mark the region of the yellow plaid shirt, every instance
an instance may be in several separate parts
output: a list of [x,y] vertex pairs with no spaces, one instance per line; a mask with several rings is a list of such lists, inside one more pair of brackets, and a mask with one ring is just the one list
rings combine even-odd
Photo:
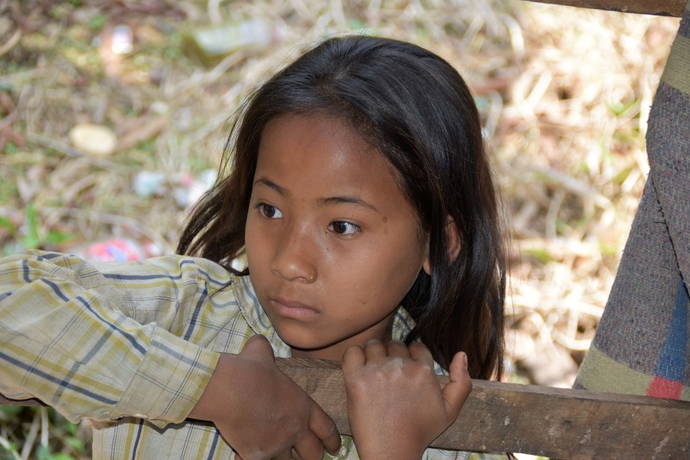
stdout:
[[[219,352],[239,353],[250,336],[261,334],[269,340],[277,357],[290,357],[290,348],[280,339],[258,301],[248,277],[237,277],[211,261],[181,256],[169,256],[127,263],[88,263],[76,256],[36,251],[32,254],[0,258],[0,393],[15,400],[36,397],[54,407],[72,422],[89,417],[93,427],[93,459],[230,459],[235,455],[212,424],[192,423],[184,420],[200,397],[217,363]],[[486,459],[485,455],[427,449],[423,458]],[[402,338],[412,327],[412,320],[401,308],[394,319],[393,338]],[[342,448],[336,458],[358,458],[352,439],[343,435]]]

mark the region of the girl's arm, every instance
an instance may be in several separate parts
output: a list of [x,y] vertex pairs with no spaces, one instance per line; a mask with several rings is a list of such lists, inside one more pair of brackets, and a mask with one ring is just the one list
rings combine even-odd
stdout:
[[362,459],[410,459],[419,460],[427,446],[455,420],[465,399],[471,390],[471,383],[465,353],[456,353],[450,368],[450,382],[443,387],[439,385],[435,374],[433,358],[427,348],[422,343],[414,343],[408,347],[399,342],[382,343],[378,341],[371,341],[363,348],[355,346],[346,351],[343,362],[343,370],[348,398],[348,414],[358,452]]
[[[183,340],[159,324],[170,325],[175,322],[167,308],[146,324],[132,319],[140,310],[154,310],[158,303],[147,297],[147,289],[120,289],[123,280],[110,278],[76,256],[37,252],[27,255],[11,256],[0,260],[0,393],[11,398],[37,397],[74,422],[85,416],[100,420],[110,420],[123,416],[140,416],[162,424],[182,421],[193,407],[210,379],[220,355]],[[175,298],[177,284],[166,271],[149,267],[145,276],[143,266],[129,265],[132,273],[142,278],[129,283],[152,286],[157,296]],[[183,290],[178,297],[184,307],[192,292]],[[178,274],[180,280],[191,281],[193,274]]]
[[[222,388],[226,397],[215,400],[217,410],[210,416],[197,409],[197,417],[213,421],[226,438],[232,437],[249,449],[269,445],[276,450],[290,449],[294,444],[295,433],[309,432],[310,414],[320,410],[293,382],[280,379],[277,369],[272,370],[272,353],[268,347],[269,359],[260,362],[244,359],[239,355],[212,352],[205,348],[211,340],[198,325],[216,308],[228,308],[229,300],[220,289],[234,280],[221,266],[205,260],[174,256],[133,263],[91,265],[75,256],[38,252],[33,254],[0,259],[0,393],[14,399],[37,397],[75,422],[84,416],[107,421],[124,416],[142,417],[159,425],[183,421],[198,404],[214,394],[206,389]],[[297,403],[309,408],[290,425],[277,427],[264,445],[254,446],[233,434],[233,422],[247,409],[232,406],[233,401],[226,394],[242,392],[244,398],[252,398],[251,389],[267,387],[276,392],[289,392]],[[334,433],[332,422],[325,415],[316,422],[318,433]],[[246,379],[260,374],[278,381],[255,385],[247,384]],[[276,405],[271,408],[278,415],[293,410],[293,404]],[[254,395],[254,408],[260,408],[266,395]]]

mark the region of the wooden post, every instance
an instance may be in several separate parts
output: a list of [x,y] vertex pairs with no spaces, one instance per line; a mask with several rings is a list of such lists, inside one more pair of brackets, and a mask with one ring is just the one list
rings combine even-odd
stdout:
[[667,16],[681,17],[688,0],[529,0],[534,2],[557,4],[585,8],[589,8],[623,12],[649,14]]
[[[515,452],[569,459],[620,459],[649,458],[673,460],[690,457],[690,402],[668,400],[645,397],[560,389],[531,385],[521,385],[473,380],[473,390],[455,423],[431,444],[435,447],[460,450],[498,452]],[[293,358],[277,360],[278,367],[301,387],[333,418],[342,434],[350,434],[346,404],[346,395],[338,362]],[[0,394],[0,404],[27,405],[42,405],[37,399],[21,401],[5,399]],[[447,377],[438,377],[443,382]]]

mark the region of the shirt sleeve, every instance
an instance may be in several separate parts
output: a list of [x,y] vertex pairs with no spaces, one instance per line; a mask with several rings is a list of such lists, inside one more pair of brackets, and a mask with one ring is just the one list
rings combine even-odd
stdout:
[[74,422],[86,417],[102,420],[110,420],[125,416],[143,417],[160,426],[184,420],[199,399],[215,368],[219,355],[187,340],[193,331],[194,314],[212,291],[230,283],[229,274],[210,261],[172,256],[146,261],[94,266],[75,256],[51,253],[38,252],[28,255],[0,258],[0,393],[12,399],[38,398]]

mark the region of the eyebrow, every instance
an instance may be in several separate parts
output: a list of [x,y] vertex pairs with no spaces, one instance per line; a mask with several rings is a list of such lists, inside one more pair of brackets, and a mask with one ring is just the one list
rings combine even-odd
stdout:
[[[319,199],[319,204],[323,205],[352,204],[361,206],[372,210],[378,213],[382,213],[374,205],[356,196],[333,196]],[[272,181],[265,178],[260,178],[254,182],[254,186],[260,184],[268,187],[274,190],[278,193],[284,196],[288,196],[289,194],[288,190]]]
[[373,205],[357,197],[349,196],[335,196],[333,197],[323,198],[318,201],[323,205],[336,204],[352,204],[361,206],[372,210],[379,213],[381,212]]
[[280,194],[285,196],[289,194],[287,190],[279,185],[268,179],[264,178],[260,178],[254,182],[254,186],[261,184],[266,186],[274,190]]

